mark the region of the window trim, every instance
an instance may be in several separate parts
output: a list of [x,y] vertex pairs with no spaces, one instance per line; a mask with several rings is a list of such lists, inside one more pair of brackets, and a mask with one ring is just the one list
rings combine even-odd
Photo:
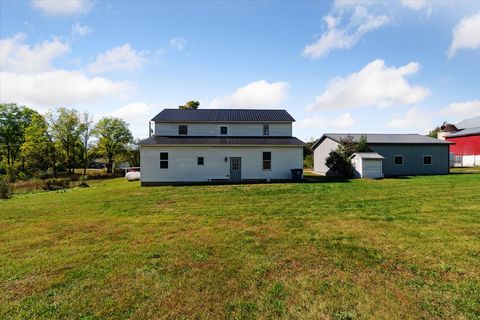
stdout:
[[268,124],[263,124],[263,136],[270,136],[270,125]]
[[[431,155],[424,155],[422,156],[423,164],[424,165],[430,166],[433,165],[433,156]],[[428,164],[425,163],[425,159],[426,157],[430,157],[430,163]]]
[[[169,168],[169,152],[161,151],[159,153],[160,160],[159,161],[159,168],[162,170],[168,170]],[[166,154],[167,155],[166,159],[162,159],[162,154]],[[165,163],[166,163],[166,167],[162,167],[162,162]]]
[[[201,156],[197,157],[197,166],[204,166],[205,162],[205,160],[203,156],[199,157]],[[201,158],[201,162],[200,164],[200,160]]]
[[[262,154],[262,171],[271,171],[272,169],[272,152],[270,151],[263,151]],[[265,160],[265,154],[270,154],[270,159]],[[269,163],[269,168],[265,168],[265,163]]]
[[[188,135],[188,125],[178,125],[178,135]],[[185,133],[181,133],[181,129],[183,127],[187,130],[185,130],[186,132]]]
[[[403,166],[404,164],[404,155],[394,155],[393,158],[394,158],[393,165],[398,166]],[[397,164],[396,161],[395,161],[397,157],[401,157],[402,161],[401,160],[401,164]]]
[[[220,126],[220,135],[228,135],[228,126]],[[224,133],[222,133],[222,129],[225,128],[226,130],[226,132]]]

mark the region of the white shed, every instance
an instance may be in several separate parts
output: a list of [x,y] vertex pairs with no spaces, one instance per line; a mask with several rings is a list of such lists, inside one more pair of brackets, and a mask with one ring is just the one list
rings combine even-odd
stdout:
[[383,169],[382,164],[384,157],[374,152],[364,153],[355,153],[350,157],[354,171],[354,176],[362,178],[369,178],[374,179],[379,178],[383,178]]

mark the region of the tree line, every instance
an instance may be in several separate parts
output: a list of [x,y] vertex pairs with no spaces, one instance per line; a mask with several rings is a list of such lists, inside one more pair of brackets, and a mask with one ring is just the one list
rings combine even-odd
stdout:
[[80,113],[77,109],[59,108],[49,111],[45,116],[30,108],[12,103],[10,104],[0,104],[0,173],[5,176],[11,181],[18,179],[24,179],[34,176],[45,177],[50,176],[57,177],[58,172],[74,173],[75,168],[83,168],[83,174],[86,174],[86,170],[94,159],[102,159],[106,164],[107,172],[112,173],[115,162],[127,161],[134,166],[139,166],[139,151],[128,125],[124,120],[113,117],[104,117],[95,123],[92,115],[85,113]]

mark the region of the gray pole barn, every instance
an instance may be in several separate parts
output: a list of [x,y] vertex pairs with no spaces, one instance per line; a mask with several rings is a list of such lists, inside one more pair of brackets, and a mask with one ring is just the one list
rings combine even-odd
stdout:
[[[392,176],[423,175],[445,174],[449,174],[449,148],[450,142],[416,134],[363,134],[367,138],[368,146],[375,152],[384,157],[383,162],[383,173],[385,177]],[[362,134],[324,134],[321,138],[316,141],[312,147],[314,159],[314,172],[326,175],[333,175],[329,168],[325,166],[325,161],[331,151],[336,150],[341,140],[351,136],[354,141],[358,141]]]

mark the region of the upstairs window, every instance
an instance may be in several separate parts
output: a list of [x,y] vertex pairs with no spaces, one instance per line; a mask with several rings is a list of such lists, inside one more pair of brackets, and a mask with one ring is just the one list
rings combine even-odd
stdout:
[[271,170],[271,152],[263,152],[263,170]]
[[197,165],[202,165],[203,167],[204,163],[204,157],[198,157],[197,160]]
[[263,135],[265,136],[269,136],[269,125],[265,124],[264,126],[263,124]]
[[432,163],[432,156],[428,155],[424,156],[423,157],[423,164],[426,165],[431,165]]
[[221,126],[220,129],[220,134],[223,135],[227,135],[228,131],[228,127],[224,126]]
[[397,165],[403,165],[403,156],[399,155],[395,156],[394,157],[394,164]]
[[169,157],[167,152],[160,152],[160,169],[168,169],[169,165],[168,161]]
[[179,135],[187,135],[188,133],[188,126],[186,125],[179,125],[178,129]]

